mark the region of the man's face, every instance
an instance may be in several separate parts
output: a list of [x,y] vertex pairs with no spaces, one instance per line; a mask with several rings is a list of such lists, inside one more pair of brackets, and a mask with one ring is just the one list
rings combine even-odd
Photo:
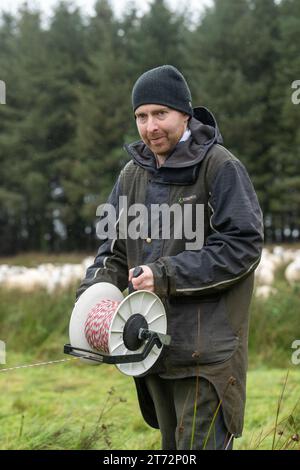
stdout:
[[151,149],[154,154],[158,155],[167,156],[176,145],[186,129],[189,116],[176,110],[174,110],[163,105],[151,104],[147,104],[137,108],[135,112],[137,127],[142,140]]

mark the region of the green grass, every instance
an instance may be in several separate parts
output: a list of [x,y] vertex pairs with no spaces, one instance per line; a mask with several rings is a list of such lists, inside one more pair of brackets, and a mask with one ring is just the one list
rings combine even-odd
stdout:
[[[127,449],[158,448],[159,435],[145,424],[139,413],[133,380],[117,371],[114,366],[89,366],[73,360],[66,363],[0,373],[1,398],[0,403],[0,422],[1,428],[0,449]],[[25,359],[13,355],[6,367]],[[29,362],[34,358],[28,357]]]
[[[140,414],[133,379],[122,374],[113,366],[87,366],[74,359],[65,363],[0,373],[0,449],[160,449],[160,433],[145,424]],[[284,280],[284,267],[277,272],[275,287],[279,293],[266,301],[253,300],[251,308],[251,319],[249,343],[249,367],[247,387],[247,398],[244,433],[242,438],[235,441],[235,449],[268,449],[284,447],[300,449],[300,443],[296,440],[300,432],[300,410],[294,408],[300,396],[300,366],[291,365],[292,342],[300,337],[300,287],[291,288]],[[68,342],[68,322],[74,303],[76,285],[68,290],[51,295],[42,290],[30,294],[0,289],[0,338],[6,342],[7,364],[0,367],[11,367],[20,364],[67,358],[62,352],[63,344]],[[290,372],[277,419],[278,403],[288,368]],[[33,265],[46,261],[30,255],[26,262]],[[80,262],[84,256],[80,255],[75,261]],[[58,262],[57,258],[53,257],[52,262]]]
[[[289,449],[294,448],[300,451],[300,442],[290,440],[292,436],[299,434],[300,428],[300,367],[292,366],[289,372],[286,388],[284,390],[284,384],[287,374],[287,370],[283,369],[277,369],[261,368],[248,371],[247,390],[247,396],[245,422],[243,437],[235,441],[235,448],[242,450],[250,449],[269,450],[273,449],[280,450],[285,443]],[[276,426],[276,418],[278,405],[282,391],[284,391],[283,398],[280,404],[280,410]],[[274,433],[276,437],[274,446],[273,443]]]
[[[0,373],[1,398],[0,403],[0,424],[1,428],[0,449],[159,449],[160,443],[159,432],[147,426],[140,415],[133,380],[119,372],[115,367],[107,365],[93,366],[83,364],[75,360],[64,363]],[[242,438],[235,441],[235,449],[271,449],[272,445],[278,400],[282,391],[286,370],[280,369],[259,369],[249,371],[247,388],[248,392],[244,434]],[[290,373],[279,416],[279,422],[293,413],[295,426],[290,423],[284,429],[284,423],[278,426],[276,436],[276,449],[284,444],[287,438],[297,433],[300,426],[299,411],[293,409],[300,394],[300,368],[294,367]],[[19,355],[8,355],[9,360],[6,368],[22,362],[25,358]],[[277,445],[280,430],[284,430],[284,434]],[[27,356],[28,363],[35,359]],[[270,432],[265,440],[261,439]],[[293,442],[300,449],[299,443]]]
[[249,351],[251,367],[258,367],[262,366],[288,368],[292,362],[290,360],[292,352],[291,345],[295,339],[300,339],[300,323],[299,319],[300,307],[300,285],[289,286],[284,278],[285,265],[277,270],[274,287],[277,289],[277,293],[266,300],[253,299],[251,307],[251,316],[249,340]]

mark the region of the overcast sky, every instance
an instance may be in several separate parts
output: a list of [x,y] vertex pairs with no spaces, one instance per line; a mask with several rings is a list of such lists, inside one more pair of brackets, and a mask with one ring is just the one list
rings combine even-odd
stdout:
[[[211,4],[211,0],[166,0],[166,2],[173,11],[182,11],[182,9],[186,9],[186,5],[195,14],[194,19],[203,10],[204,6]],[[27,4],[31,7],[38,7],[43,12],[46,17],[50,15],[53,7],[59,0],[27,0]],[[14,14],[18,9],[18,7],[24,3],[24,0],[0,0],[0,11],[8,11]],[[83,12],[89,15],[94,13],[93,6],[96,0],[72,0],[72,4],[79,6]],[[125,11],[127,2],[126,0],[109,0],[118,16]],[[145,12],[151,0],[135,0],[135,3],[140,12]]]

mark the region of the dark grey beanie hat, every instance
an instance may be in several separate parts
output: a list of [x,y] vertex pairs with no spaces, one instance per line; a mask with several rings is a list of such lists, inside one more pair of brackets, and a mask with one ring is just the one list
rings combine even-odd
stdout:
[[193,115],[191,92],[184,77],[174,66],[168,65],[164,65],[150,70],[141,75],[136,82],[132,91],[132,103],[134,112],[139,106],[146,104],[161,104],[186,113],[191,116]]

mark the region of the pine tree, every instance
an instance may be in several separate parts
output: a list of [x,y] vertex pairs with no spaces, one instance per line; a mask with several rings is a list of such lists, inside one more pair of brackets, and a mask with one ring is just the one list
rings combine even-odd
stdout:
[[7,216],[7,228],[9,237],[3,251],[11,252],[23,246],[27,248],[39,247],[41,233],[44,223],[44,216],[47,193],[47,181],[43,166],[41,155],[44,137],[43,128],[39,119],[37,121],[39,91],[42,87],[42,71],[45,65],[45,58],[43,54],[44,34],[41,28],[40,14],[29,11],[26,6],[19,10],[19,16],[13,31],[8,29],[9,24],[12,24],[8,17],[3,31],[6,57],[3,63],[7,80],[7,102],[3,111],[3,127],[0,137],[0,154],[3,161],[2,170],[2,214]]
[[[299,237],[300,221],[300,128],[298,124],[300,120],[300,104],[293,103],[293,94],[296,90],[292,86],[293,82],[300,79],[299,33],[300,29],[300,4],[298,0],[283,0],[279,5],[279,31],[280,39],[277,44],[278,58],[276,62],[276,72],[273,78],[272,98],[277,104],[278,111],[276,117],[278,128],[277,132],[273,134],[272,158],[275,174],[271,190],[271,200],[270,215],[273,219],[272,223],[278,232],[278,241],[295,238]],[[295,230],[294,237],[291,231]]]
[[138,74],[143,73],[145,70],[165,64],[171,64],[180,68],[183,60],[182,54],[180,48],[180,38],[182,17],[174,15],[168,8],[164,0],[154,0],[150,7],[150,10],[141,18],[136,47],[135,61],[139,66],[137,69]]
[[[78,9],[72,9],[68,4],[61,2],[54,11],[47,36],[46,52],[48,57],[47,78],[47,88],[40,110],[44,117],[44,126],[46,131],[48,172],[50,195],[48,203],[48,213],[52,221],[52,229],[50,233],[50,242],[52,247],[74,249],[84,243],[85,237],[84,230],[85,226],[80,216],[80,208],[83,197],[82,184],[78,182],[80,154],[76,144],[77,106],[79,101],[78,96],[82,82],[86,79],[85,68],[87,59],[86,30],[83,20]],[[55,230],[55,226],[63,228],[60,232]]]
[[268,190],[273,178],[273,166],[270,156],[274,131],[276,127],[276,104],[271,99],[271,93],[274,77],[274,69],[277,55],[275,45],[278,38],[278,22],[277,6],[273,0],[260,1],[256,0],[230,0],[226,1],[216,0],[214,6],[208,10],[202,22],[191,36],[189,48],[191,60],[189,66],[194,103],[208,107],[216,114],[226,146],[232,150],[246,165],[258,193],[263,210],[268,211],[270,206],[270,197]]
[[80,214],[88,225],[95,217],[97,206],[106,199],[121,168],[126,160],[126,155],[123,150],[124,138],[128,132],[130,117],[130,86],[126,73],[126,62],[123,55],[123,47],[121,39],[118,35],[119,26],[106,0],[101,0],[96,3],[96,15],[89,24],[87,39],[89,46],[88,62],[85,68],[86,79],[78,91],[78,97],[76,137],[77,159],[75,180],[81,185],[82,199]]

